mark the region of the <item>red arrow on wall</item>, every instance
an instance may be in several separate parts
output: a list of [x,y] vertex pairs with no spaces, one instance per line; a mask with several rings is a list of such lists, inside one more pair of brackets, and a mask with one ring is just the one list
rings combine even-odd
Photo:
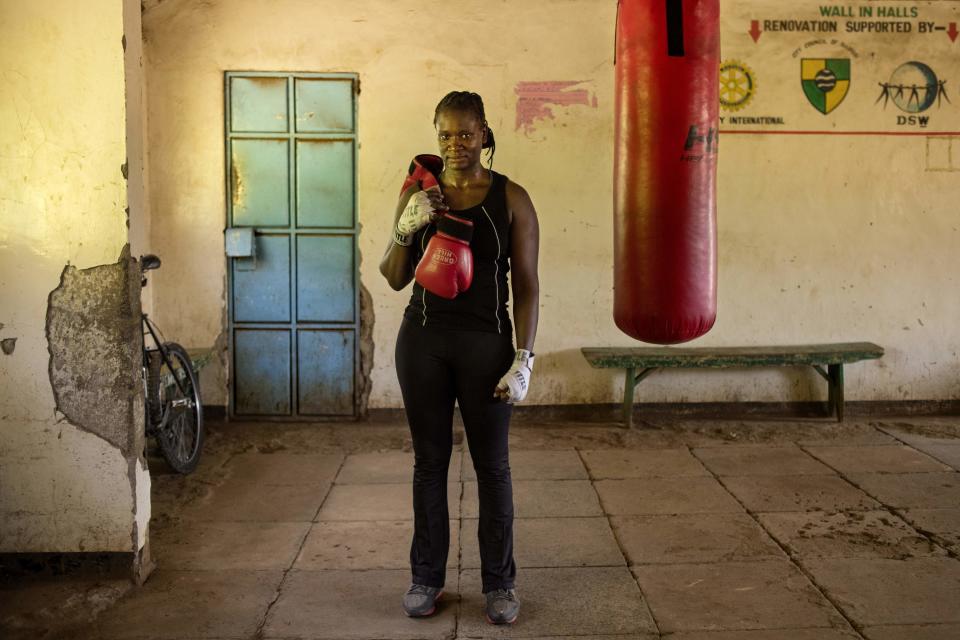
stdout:
[[949,23],[949,28],[947,33],[950,38],[952,42],[956,41],[958,34],[957,24],[954,22]]
[[[759,24],[759,20],[751,20],[751,27],[749,32],[753,39],[755,43],[758,41],[761,34],[761,30]],[[955,24],[954,27],[955,30]]]

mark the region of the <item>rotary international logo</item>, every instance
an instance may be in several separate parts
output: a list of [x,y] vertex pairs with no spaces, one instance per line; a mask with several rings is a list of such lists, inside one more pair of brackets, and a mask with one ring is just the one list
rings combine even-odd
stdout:
[[720,69],[720,77],[719,96],[721,108],[726,111],[737,111],[747,106],[754,96],[756,89],[756,77],[753,71],[745,64],[736,60],[729,60],[722,63]]

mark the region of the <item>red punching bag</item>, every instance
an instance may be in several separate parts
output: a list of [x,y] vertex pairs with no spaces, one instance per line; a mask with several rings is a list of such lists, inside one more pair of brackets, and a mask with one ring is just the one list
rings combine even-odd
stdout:
[[719,93],[719,0],[619,0],[615,66],[616,78],[614,202],[615,216],[615,323],[623,332],[639,340],[659,344],[676,344],[702,336],[713,326],[716,316],[716,176]]

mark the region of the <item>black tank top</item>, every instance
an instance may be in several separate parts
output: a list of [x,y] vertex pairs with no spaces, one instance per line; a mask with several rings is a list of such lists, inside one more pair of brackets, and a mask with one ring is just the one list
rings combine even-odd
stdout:
[[[425,290],[415,280],[410,301],[405,311],[405,318],[427,327],[474,330],[512,335],[512,325],[507,311],[510,244],[510,225],[506,202],[506,176],[493,171],[490,187],[482,203],[468,209],[450,212],[473,222],[474,228],[470,246],[473,256],[474,274],[471,286],[452,300],[439,297]],[[430,239],[436,232],[436,224],[431,224],[415,234],[411,255],[412,267],[415,269],[423,255]]]

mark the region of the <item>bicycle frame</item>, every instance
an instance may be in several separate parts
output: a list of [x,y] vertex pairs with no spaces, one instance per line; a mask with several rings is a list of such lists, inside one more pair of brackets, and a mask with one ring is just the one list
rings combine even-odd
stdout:
[[[158,332],[146,313],[142,313],[142,326],[145,330],[143,333],[144,338],[143,343],[143,362],[144,372],[149,365],[149,354],[154,351],[159,352],[169,371],[173,371],[174,369],[162,342],[158,336]],[[184,396],[188,395],[187,390],[182,381],[174,374],[173,378],[179,390]],[[154,344],[154,348],[148,348],[146,345],[146,336],[149,332]],[[144,376],[145,392],[146,390],[146,377]]]

